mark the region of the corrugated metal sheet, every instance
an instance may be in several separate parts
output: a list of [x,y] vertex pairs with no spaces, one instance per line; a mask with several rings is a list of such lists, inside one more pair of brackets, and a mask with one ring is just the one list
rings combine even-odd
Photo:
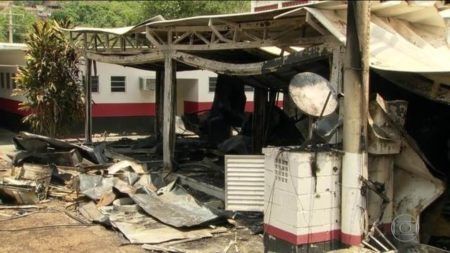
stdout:
[[126,26],[128,27],[109,28],[101,28],[81,27],[77,27],[70,29],[60,28],[61,30],[75,32],[89,32],[106,33],[118,35],[122,35],[127,33],[131,31],[134,27],[135,26]]
[[[400,72],[443,73],[450,72],[448,61],[450,57],[450,52],[447,41],[447,28],[443,17],[445,13],[440,14],[437,8],[431,2],[422,2],[388,1],[386,2],[373,2],[371,6],[371,35],[370,39],[371,67],[375,69]],[[337,2],[332,2],[325,6],[302,6],[298,8],[284,13],[276,17],[277,18],[293,16],[308,12],[326,29],[341,42],[345,45],[346,35],[346,8]]]
[[[450,72],[448,61],[450,57],[450,51],[448,43],[450,34],[444,19],[450,17],[450,12],[439,11],[433,1],[393,1],[379,2],[373,1],[371,7],[371,37],[370,41],[371,67],[379,70],[401,72],[432,73],[446,73]],[[326,29],[341,42],[345,45],[346,35],[346,6],[338,1],[321,5],[301,6],[299,8],[288,11],[275,17],[275,19],[301,15],[307,12],[312,16]]]
[[225,206],[226,210],[239,211],[264,211],[264,155],[225,155]]

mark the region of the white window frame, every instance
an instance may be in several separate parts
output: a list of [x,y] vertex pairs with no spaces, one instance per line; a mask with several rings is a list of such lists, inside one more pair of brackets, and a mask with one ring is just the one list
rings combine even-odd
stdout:
[[[126,76],[112,76],[110,78],[110,91],[113,92],[126,92]],[[114,87],[114,83],[121,83],[123,82],[123,91],[113,91],[113,88],[117,88],[119,87]],[[112,79],[116,77],[121,77],[121,78],[123,77],[123,81],[112,81],[114,80]]]
[[6,87],[7,89],[11,89],[12,88],[11,83],[11,73],[7,72],[5,74]]
[[[217,86],[217,79],[219,78],[215,77],[209,77],[208,80],[208,90],[210,93],[214,93]],[[212,82],[210,81],[215,80],[214,88],[212,90],[211,84]]]
[[2,72],[0,74],[0,86],[2,89],[6,88],[5,82],[4,80],[5,74],[6,73]]
[[[99,93],[100,89],[99,82],[99,76],[97,75],[95,76],[91,76],[91,92],[95,93]],[[95,77],[97,81],[97,91],[93,91],[93,81]]]

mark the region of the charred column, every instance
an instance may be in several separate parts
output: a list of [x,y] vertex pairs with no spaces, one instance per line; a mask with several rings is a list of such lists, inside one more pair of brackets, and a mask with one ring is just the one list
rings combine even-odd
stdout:
[[174,112],[175,96],[175,81],[176,77],[173,72],[175,71],[174,62],[171,53],[167,52],[165,55],[165,66],[164,78],[163,115],[163,164],[165,173],[170,173],[173,169],[174,144],[175,140],[174,122],[175,116]]
[[252,138],[253,149],[253,153],[261,154],[264,143],[266,124],[266,116],[267,118],[266,112],[268,96],[268,89],[256,87],[254,91],[254,105],[253,122],[252,126],[253,128],[252,132],[253,140]]
[[366,207],[365,197],[361,192],[362,182],[361,178],[367,178],[368,171],[367,166],[367,146],[368,78],[369,71],[368,66],[369,53],[368,49],[370,16],[370,2],[366,1],[348,1],[347,28],[347,37],[344,61],[344,104],[343,141],[344,155],[343,159],[342,180],[341,242],[347,245],[360,245],[364,231],[364,214]]
[[91,70],[92,60],[88,59],[85,55],[85,127],[84,125],[85,131],[85,142],[88,144],[92,143],[92,111],[91,100],[92,102],[91,95]]
[[164,84],[164,69],[159,69],[156,71],[155,90],[155,116],[154,133],[157,140],[160,140],[162,135],[163,110]]

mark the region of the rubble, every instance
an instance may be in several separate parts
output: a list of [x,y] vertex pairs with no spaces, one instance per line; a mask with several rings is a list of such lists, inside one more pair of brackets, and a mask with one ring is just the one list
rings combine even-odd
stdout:
[[11,176],[2,178],[0,180],[0,195],[14,199],[17,204],[34,204],[46,198],[52,171],[48,166],[43,166],[31,164],[24,164],[23,166],[12,170]]
[[[178,136],[176,142],[175,157],[176,172],[165,177],[161,175],[161,142],[152,137],[135,141],[126,139],[110,143],[99,143],[92,147],[21,132],[14,140],[19,151],[12,158],[11,174],[0,179],[0,200],[7,201],[6,196],[16,204],[27,205],[40,203],[47,198],[55,198],[74,203],[76,213],[88,222],[102,225],[120,232],[132,244],[142,244],[144,249],[156,251],[185,252],[184,248],[174,244],[215,238],[226,234],[228,245],[222,250],[227,251],[240,250],[239,238],[231,238],[232,232],[243,228],[250,234],[263,234],[264,227],[262,211],[263,205],[257,205],[258,209],[250,209],[245,213],[224,210],[227,189],[224,185],[226,175],[224,154],[251,154],[251,138],[244,130],[215,146],[203,139]],[[416,182],[426,174],[428,182],[435,180],[426,170],[427,160],[397,122],[404,122],[404,117],[396,118],[397,114],[389,112],[397,108],[378,96],[371,109],[373,119],[369,118],[369,153],[379,155],[402,152],[395,157],[396,173],[402,173],[404,179]],[[276,109],[272,111],[274,118],[268,126],[268,134],[266,142],[280,145],[294,142],[303,144],[295,148],[317,156],[322,147],[330,148],[334,134],[342,122],[336,112],[318,119],[313,127],[313,136],[305,131],[282,111]],[[261,172],[255,168],[265,168],[264,157],[257,164],[253,161],[243,167],[243,162],[234,164],[246,179],[256,179],[249,172]],[[247,183],[238,186],[239,201],[248,196],[253,201],[261,191]],[[387,198],[386,203],[393,200],[397,203],[407,196],[415,184],[405,185],[397,183],[406,189],[394,198]],[[368,236],[364,242],[368,248],[379,248],[376,238]],[[417,194],[420,203],[428,203],[429,193]],[[417,210],[416,200],[403,205],[405,209]],[[392,211],[383,204],[381,212],[386,220]],[[380,209],[374,196],[368,210]],[[296,137],[285,141],[283,134],[291,135],[291,131],[296,131]],[[388,123],[379,121],[388,116]],[[382,219],[372,215],[369,219]],[[238,174],[237,179],[242,183],[242,178]],[[248,194],[241,192],[249,188]],[[397,106],[404,106],[397,100]],[[308,118],[302,121],[308,125]],[[315,176],[322,176],[319,170]],[[258,187],[262,182],[254,182]],[[302,126],[307,130],[311,126]],[[367,181],[366,185],[374,183]]]
[[206,207],[199,205],[193,197],[185,190],[176,184],[176,180],[168,185],[159,189],[157,192],[145,191],[145,193],[137,193],[130,196],[145,212],[166,224],[176,227],[191,227],[196,225],[200,225],[218,218],[219,217],[212,212]]
[[[151,139],[128,142],[125,146],[123,140],[115,143],[101,143],[93,147],[75,144],[64,141],[23,132],[14,138],[14,143],[19,151],[12,157],[11,174],[0,179],[0,199],[4,202],[29,208],[31,204],[40,204],[48,198],[56,198],[74,204],[76,213],[84,222],[100,224],[108,228],[118,229],[132,244],[145,244],[144,249],[175,249],[163,243],[178,241],[186,242],[208,238],[227,232],[229,228],[211,224],[227,224],[226,219],[221,219],[223,207],[224,191],[220,188],[197,180],[186,175],[203,177],[213,171],[213,175],[219,173],[223,178],[223,170],[215,158],[207,158],[204,154],[208,152],[206,148],[197,159],[179,155],[180,171],[163,180],[155,162],[143,162],[133,157],[134,151],[144,149],[147,154],[153,150],[156,158],[160,155],[155,147],[159,143]],[[186,149],[193,145],[202,146],[202,141],[180,139],[177,146]],[[199,193],[201,201],[196,199]]]
[[86,159],[93,163],[100,164],[105,163],[105,158],[101,152],[101,150],[97,150],[87,146],[83,145],[77,145],[66,142],[56,139],[40,135],[25,132],[21,132],[12,139],[15,145],[17,150],[26,152],[26,154],[35,155],[44,155],[49,153],[47,152],[55,153],[54,149],[55,150],[62,151],[69,151],[75,149]]

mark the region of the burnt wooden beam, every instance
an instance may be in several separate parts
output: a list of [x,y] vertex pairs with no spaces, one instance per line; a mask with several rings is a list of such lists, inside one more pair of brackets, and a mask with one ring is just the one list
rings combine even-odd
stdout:
[[164,56],[162,52],[158,51],[155,51],[157,52],[138,54],[130,55],[112,55],[100,54],[89,52],[86,53],[87,57],[91,59],[96,61],[109,63],[114,64],[118,64],[122,65],[133,64],[133,65],[138,64],[142,64],[155,62],[159,62],[164,60]]
[[253,153],[260,154],[262,153],[262,149],[264,145],[265,137],[266,124],[267,112],[266,114],[267,108],[266,104],[268,100],[268,89],[264,88],[254,88],[254,111],[253,115],[252,134],[252,141]]
[[[171,94],[172,94],[172,108],[171,115],[170,136],[170,146],[172,159],[172,163],[174,160],[174,156],[176,140],[175,121],[177,109],[177,79],[176,75],[177,71],[177,62],[173,60],[172,65],[172,69],[171,73],[172,77],[172,88],[173,90]],[[172,168],[172,170],[174,169],[176,168]]]
[[283,67],[316,61],[327,57],[333,52],[329,45],[323,44],[324,45],[313,46],[287,56],[279,57],[274,59],[261,62],[244,64],[240,64],[226,63],[208,59],[182,52],[177,52],[172,55],[175,60],[194,67],[212,71],[220,74],[235,75],[240,75],[244,76],[249,75],[261,75],[261,74],[274,72]]
[[[92,142],[92,121],[91,90],[91,67],[92,61],[88,56],[87,54],[84,55],[85,63],[85,74],[84,72],[85,78],[85,123],[84,127],[85,135],[85,143],[87,144],[91,144]],[[83,36],[84,47],[85,49],[88,47],[87,36],[85,33]]]
[[85,111],[85,124],[84,128],[85,132],[85,143],[87,144],[91,144],[92,142],[92,107],[91,100],[92,102],[91,93],[91,70],[92,60],[86,57],[85,58]]
[[374,71],[383,78],[408,91],[431,100],[441,103],[445,104],[450,105],[450,88],[446,85],[440,85],[436,88],[436,80],[427,79],[434,75],[428,74],[427,78],[423,75],[412,73],[403,73],[393,72],[381,70],[376,70]]
[[164,69],[159,69],[156,71],[155,90],[155,116],[154,133],[157,140],[160,140],[162,135],[162,131],[163,111],[163,100],[164,92],[163,94],[164,88]]

